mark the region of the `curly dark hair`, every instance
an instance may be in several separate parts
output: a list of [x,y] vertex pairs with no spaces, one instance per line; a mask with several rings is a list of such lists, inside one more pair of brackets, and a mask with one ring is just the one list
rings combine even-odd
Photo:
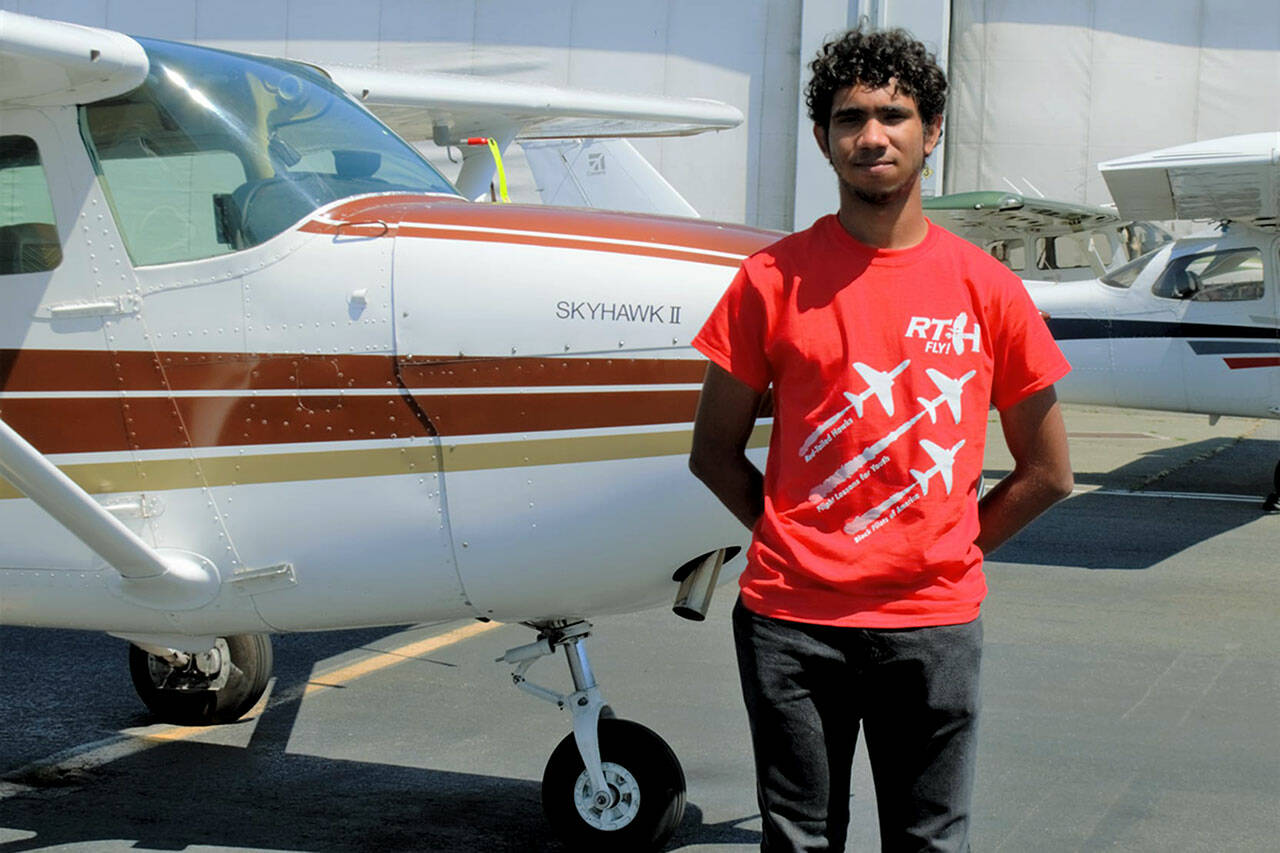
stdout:
[[896,80],[899,91],[915,100],[922,122],[927,126],[945,110],[947,81],[933,54],[907,31],[901,28],[879,31],[868,31],[858,27],[826,43],[810,65],[812,76],[806,88],[805,99],[811,119],[818,125],[828,127],[834,95],[841,88],[859,84],[873,88],[883,87],[892,79]]

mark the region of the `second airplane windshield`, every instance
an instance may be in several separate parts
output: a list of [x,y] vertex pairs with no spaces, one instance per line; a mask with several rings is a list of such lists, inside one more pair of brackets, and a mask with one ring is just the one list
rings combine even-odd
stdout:
[[151,63],[145,84],[125,96],[81,107],[81,127],[134,263],[141,266],[209,257],[257,245],[284,231],[321,206],[348,196],[385,192],[455,193],[455,189],[418,154],[318,72],[295,63],[214,51],[177,43],[139,39]]

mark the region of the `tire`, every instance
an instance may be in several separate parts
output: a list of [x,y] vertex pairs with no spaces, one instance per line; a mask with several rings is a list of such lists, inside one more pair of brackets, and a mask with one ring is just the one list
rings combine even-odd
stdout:
[[616,806],[601,811],[590,802],[590,783],[572,733],[560,742],[547,763],[542,786],[542,804],[549,823],[571,849],[587,851],[655,851],[661,849],[680,823],[685,809],[686,787],[683,771],[673,751],[654,731],[629,720],[601,718],[598,724],[600,751],[606,778],[619,800]]
[[222,656],[222,669],[213,677],[202,674],[191,664],[182,668],[175,668],[136,646],[129,646],[129,667],[135,690],[152,714],[161,722],[183,725],[208,725],[233,722],[239,719],[256,704],[264,692],[272,673],[273,657],[269,636],[262,634],[245,634],[220,638],[216,647]]

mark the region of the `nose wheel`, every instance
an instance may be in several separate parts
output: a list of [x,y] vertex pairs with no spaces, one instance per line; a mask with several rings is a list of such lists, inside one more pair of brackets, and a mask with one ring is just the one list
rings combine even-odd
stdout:
[[[655,732],[637,723],[616,718],[604,703],[587,659],[584,642],[592,626],[584,622],[542,628],[537,642],[508,651],[501,660],[514,666],[513,681],[518,688],[571,711],[574,731],[556,747],[545,769],[542,788],[543,808],[552,827],[574,851],[659,851],[683,818],[686,786],[683,771],[673,751]],[[566,695],[529,682],[524,676],[531,664],[563,647],[576,691]]]
[[680,825],[685,805],[685,780],[680,764],[669,746],[653,731],[633,721],[607,718],[599,720],[598,731],[601,766],[608,788],[604,796],[596,796],[573,735],[566,736],[552,754],[543,776],[542,797],[544,811],[552,827],[574,849],[587,850],[658,851]]

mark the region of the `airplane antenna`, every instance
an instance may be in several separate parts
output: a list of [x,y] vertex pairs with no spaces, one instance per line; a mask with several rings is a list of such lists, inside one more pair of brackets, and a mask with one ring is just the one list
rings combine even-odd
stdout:
[[1044,199],[1045,195],[1033,184],[1025,177],[1021,178],[1028,188],[1029,187],[1039,198]]
[[1007,177],[1002,177],[1002,179],[1013,191],[1019,195],[1022,195],[1022,190],[1012,181]]

